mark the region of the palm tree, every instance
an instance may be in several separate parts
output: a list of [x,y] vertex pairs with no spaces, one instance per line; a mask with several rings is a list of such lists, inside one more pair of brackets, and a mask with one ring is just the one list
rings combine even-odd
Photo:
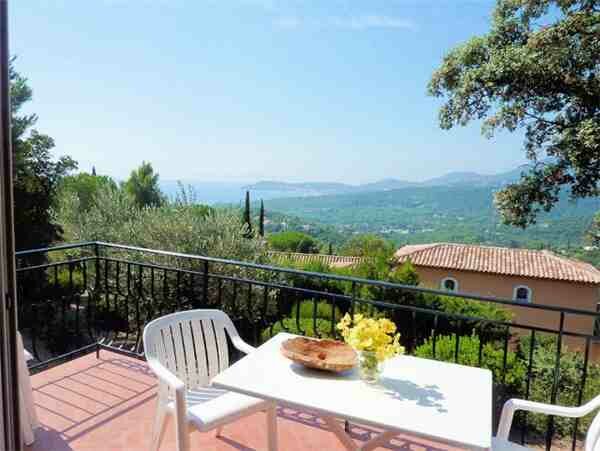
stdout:
[[148,162],[142,162],[141,166],[131,172],[129,179],[123,185],[124,190],[133,198],[135,202],[140,208],[160,206],[165,200],[164,196],[159,187],[159,174],[154,172],[152,165]]

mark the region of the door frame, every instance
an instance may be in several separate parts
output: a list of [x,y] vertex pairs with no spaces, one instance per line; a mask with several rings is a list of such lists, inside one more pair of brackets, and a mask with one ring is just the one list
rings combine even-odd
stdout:
[[19,411],[19,400],[17,332],[16,285],[14,235],[13,167],[12,162],[10,92],[9,67],[10,61],[8,23],[8,0],[0,0],[0,374],[1,390],[0,397],[1,433],[0,444],[7,450],[22,451],[22,441]]

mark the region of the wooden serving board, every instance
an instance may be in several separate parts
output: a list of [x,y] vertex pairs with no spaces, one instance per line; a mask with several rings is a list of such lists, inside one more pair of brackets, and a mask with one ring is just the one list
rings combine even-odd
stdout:
[[289,339],[282,343],[281,350],[282,354],[291,360],[307,367],[334,372],[340,372],[349,370],[356,366],[358,360],[356,353],[350,346],[342,342],[328,339],[313,339],[301,337],[295,337],[297,338]]

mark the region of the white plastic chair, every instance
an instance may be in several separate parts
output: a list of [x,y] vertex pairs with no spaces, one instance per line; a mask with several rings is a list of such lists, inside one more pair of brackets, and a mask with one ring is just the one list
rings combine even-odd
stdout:
[[228,346],[226,332],[235,348],[247,354],[256,349],[243,341],[229,317],[224,312],[217,310],[193,310],[167,315],[152,321],[145,326],[143,337],[145,353],[148,364],[159,380],[157,408],[150,451],[159,450],[169,418],[174,417],[178,451],[189,451],[189,428],[205,432],[216,429],[219,437],[223,425],[259,411],[266,411],[269,449],[275,451],[277,447],[276,405],[271,402],[211,387],[211,379],[229,366]]
[[[506,402],[502,411],[497,435],[493,440],[492,451],[516,451],[527,450],[530,449],[508,441],[510,431],[514,415],[517,410],[521,410],[543,414],[574,418],[580,418],[587,415],[600,408],[600,395],[579,407],[566,407],[536,402],[517,399],[512,399]],[[598,413],[592,422],[586,434],[584,451],[600,451],[600,413]]]

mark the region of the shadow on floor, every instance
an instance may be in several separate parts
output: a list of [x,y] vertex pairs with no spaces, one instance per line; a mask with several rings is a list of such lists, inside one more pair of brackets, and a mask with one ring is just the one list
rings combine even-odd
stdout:
[[[309,413],[283,407],[278,407],[278,417],[299,423],[308,426],[328,431],[329,429],[325,423],[319,417]],[[386,449],[393,451],[413,451],[416,449],[427,451],[446,451],[450,448],[440,447],[435,447],[428,443],[420,442],[414,439],[410,439],[400,436],[391,440],[385,445],[380,447]],[[366,442],[378,436],[383,431],[360,425],[350,424],[350,436],[355,440],[361,442]]]
[[229,445],[230,446],[234,449],[240,451],[256,451],[255,448],[250,448],[225,436],[221,436],[216,439],[219,440]]
[[24,450],[29,451],[46,450],[49,451],[73,451],[68,442],[60,432],[52,429],[49,429],[43,426],[35,430],[35,442],[30,446],[26,446]]
[[36,430],[36,439],[33,445],[26,449],[34,451],[43,450],[62,451],[73,450],[69,443],[96,429],[100,428],[147,402],[155,396],[155,383],[153,377],[145,365],[127,359],[112,358],[102,359],[84,367],[57,378],[52,378],[40,384],[35,384],[33,388],[36,408],[42,426]]

